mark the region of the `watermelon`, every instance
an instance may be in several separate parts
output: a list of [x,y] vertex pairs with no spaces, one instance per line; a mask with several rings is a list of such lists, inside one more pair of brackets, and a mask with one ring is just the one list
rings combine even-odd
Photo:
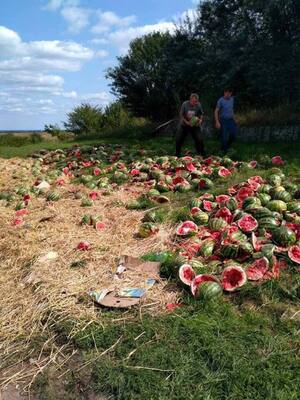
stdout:
[[58,201],[60,198],[60,196],[58,192],[50,192],[47,196],[47,201]]
[[209,219],[209,215],[206,213],[200,210],[201,211],[194,212],[192,215],[193,219],[196,223],[200,225],[206,225]]
[[205,301],[207,301],[221,297],[223,292],[222,286],[217,282],[209,281],[203,281],[198,287],[195,292],[194,296],[198,298],[200,298]]
[[300,216],[300,202],[298,201],[292,201],[294,202],[289,202],[287,205],[287,210],[293,213],[295,213]]
[[176,232],[177,235],[180,236],[186,236],[191,235],[196,233],[198,229],[197,225],[192,221],[185,221],[177,227]]
[[144,238],[148,238],[149,236],[153,235],[158,232],[159,229],[152,223],[150,222],[144,222],[140,225],[138,233],[140,237]]
[[244,232],[251,232],[257,229],[258,225],[258,223],[257,221],[252,215],[248,214],[239,219],[237,223],[240,229]]
[[222,281],[221,279],[223,289],[230,292],[235,290],[243,286],[247,281],[247,277],[246,273],[242,267],[235,265],[231,266],[229,266],[224,269],[222,275]]
[[284,165],[284,161],[282,160],[281,156],[274,156],[271,160],[272,164],[275,165]]
[[221,167],[218,171],[219,178],[220,177],[227,177],[231,175],[231,171],[224,167]]
[[247,269],[246,271],[247,277],[249,280],[256,281],[262,279],[268,270],[269,266],[269,260],[265,257],[264,257],[254,261]]
[[227,227],[227,222],[222,218],[211,218],[209,221],[209,228],[213,231],[220,231]]
[[300,264],[300,246],[296,245],[293,246],[292,245],[288,251],[288,255],[290,259],[291,260],[296,263],[299,264]]
[[272,237],[275,243],[276,243],[281,246],[289,246],[293,245],[296,241],[296,235],[294,231],[283,225],[273,230]]
[[287,210],[287,205],[284,201],[280,200],[271,200],[266,206],[269,210],[278,212],[282,212]]
[[215,241],[211,239],[206,239],[202,244],[200,250],[201,253],[205,258],[211,256],[213,252],[215,245]]
[[87,198],[83,198],[81,203],[81,207],[89,207],[93,206],[94,203],[92,199]]
[[179,269],[179,277],[182,282],[186,285],[191,286],[192,283],[195,278],[196,275],[191,265],[187,264],[183,264]]
[[218,279],[212,275],[206,274],[199,274],[201,275],[197,275],[192,282],[191,287],[191,291],[194,296],[197,297],[200,285],[205,282],[217,282],[218,284]]
[[282,191],[278,191],[274,193],[273,198],[275,200],[281,200],[286,203],[292,200],[292,196],[288,191],[284,190]]

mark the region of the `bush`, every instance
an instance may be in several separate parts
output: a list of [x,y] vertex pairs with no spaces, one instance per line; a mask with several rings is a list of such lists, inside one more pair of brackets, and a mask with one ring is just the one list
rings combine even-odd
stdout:
[[15,147],[21,147],[25,145],[28,145],[42,142],[43,140],[42,136],[40,134],[36,133],[31,133],[33,134],[21,134],[17,135],[13,134],[6,134],[0,135],[0,146]]
[[82,103],[81,105],[76,107],[69,113],[67,115],[68,120],[64,124],[66,130],[72,132],[76,135],[84,135],[88,136],[91,135],[95,135],[103,128],[104,124],[104,115],[101,108],[87,103]]

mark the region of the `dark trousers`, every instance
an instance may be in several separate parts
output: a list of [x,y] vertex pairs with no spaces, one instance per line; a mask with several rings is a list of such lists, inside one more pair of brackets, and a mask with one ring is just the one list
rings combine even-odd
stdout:
[[203,139],[202,134],[201,127],[195,127],[185,126],[181,125],[177,133],[176,142],[176,156],[179,157],[181,156],[181,149],[184,142],[186,138],[189,134],[191,135],[195,143],[197,154],[204,156],[205,155]]
[[221,137],[220,135],[221,141],[221,147],[222,151],[226,151],[235,140],[237,135],[237,127],[236,122],[232,119],[225,119],[221,118],[220,120],[221,128]]

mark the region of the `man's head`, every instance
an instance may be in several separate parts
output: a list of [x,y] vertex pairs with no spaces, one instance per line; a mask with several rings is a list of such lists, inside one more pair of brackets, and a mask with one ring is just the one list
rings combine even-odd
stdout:
[[198,104],[199,100],[199,98],[198,94],[194,93],[193,92],[190,96],[190,102],[193,106],[194,105]]
[[230,88],[225,88],[224,91],[224,97],[225,99],[229,99],[232,95],[232,89]]

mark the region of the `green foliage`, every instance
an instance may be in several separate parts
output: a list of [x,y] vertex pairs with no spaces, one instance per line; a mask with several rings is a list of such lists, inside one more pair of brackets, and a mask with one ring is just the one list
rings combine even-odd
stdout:
[[104,124],[104,115],[102,110],[100,107],[86,103],[83,103],[79,106],[75,107],[72,111],[67,114],[67,122],[64,123],[66,130],[72,132],[76,135],[95,135],[103,128]]
[[105,123],[105,127],[109,129],[118,129],[124,127],[130,127],[133,123],[134,121],[132,117],[126,108],[119,102],[113,102],[105,108],[105,113],[104,117]]
[[199,91],[207,108],[213,106],[225,87],[230,85],[238,95],[237,105],[240,109],[256,107],[273,107],[278,105],[295,103],[299,109],[300,86],[300,49],[298,45],[300,38],[300,4],[298,0],[245,1],[241,0],[206,0],[199,3],[198,12],[193,20],[188,18],[179,25],[173,34],[149,34],[132,42],[128,54],[118,59],[119,64],[109,70],[107,76],[111,79],[113,91],[135,115],[150,117],[157,120],[176,115],[180,101],[185,100],[190,93]]
[[38,144],[43,142],[43,139],[41,135],[37,133],[32,133],[34,134],[21,134],[17,135],[13,134],[6,134],[0,135],[0,146],[1,146],[22,147],[28,145],[34,144]]

